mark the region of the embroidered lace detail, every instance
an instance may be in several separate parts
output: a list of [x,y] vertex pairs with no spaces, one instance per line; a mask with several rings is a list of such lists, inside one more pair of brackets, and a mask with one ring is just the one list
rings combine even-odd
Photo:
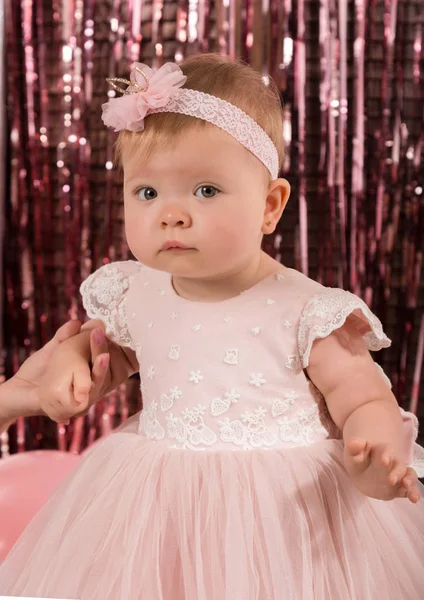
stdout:
[[170,389],[169,394],[161,394],[161,410],[164,412],[168,410],[173,407],[175,401],[176,401],[182,396],[182,392],[177,386]]
[[131,280],[138,270],[144,267],[135,261],[123,261],[105,265],[89,276],[82,284],[80,288],[84,307],[89,317],[93,319],[99,319],[103,321],[106,327],[106,333],[111,339],[120,345],[135,349],[128,327],[127,302],[127,295]]
[[167,425],[167,436],[177,441],[182,449],[205,449],[202,447],[213,445],[217,440],[217,436],[210,428],[205,425],[203,418],[207,408],[199,404],[192,408],[188,408],[182,411],[181,416],[175,416],[171,413],[166,417]]
[[299,357],[296,355],[291,355],[287,357],[287,360],[285,364],[286,368],[287,368],[294,371],[300,371],[301,369]]
[[228,349],[230,350],[226,350],[224,359],[223,359],[225,363],[230,365],[234,365],[238,364],[238,350],[236,349]]
[[149,439],[156,440],[162,440],[165,436],[165,430],[158,420],[157,417],[157,412],[158,406],[157,402],[153,401],[150,405],[143,409],[140,415],[138,431],[139,435],[143,432]]
[[266,379],[264,378],[262,373],[251,373],[249,377],[249,384],[253,386],[258,388],[262,386],[262,385],[266,383]]
[[198,371],[190,371],[189,383],[190,382],[191,382],[195,384],[199,384],[204,378],[200,370],[196,370]]
[[358,316],[369,324],[371,330],[363,336],[369,350],[378,350],[390,346],[390,341],[384,333],[381,322],[360,298],[349,292],[335,288],[327,288],[322,292],[318,293],[309,300],[304,308],[299,321],[298,338],[298,345],[302,368],[306,368],[309,363],[310,351],[315,340],[326,337],[334,331],[342,327],[351,313],[360,312]]
[[297,398],[298,398],[298,394],[294,391],[290,391],[283,394],[283,398],[275,398],[273,401],[271,411],[272,416],[275,417],[281,416],[283,413],[290,409],[290,407],[294,406]]
[[[239,418],[226,417],[207,422],[207,408],[200,404],[191,408],[186,408],[179,413],[169,412],[174,402],[179,400],[182,391],[174,387],[168,394],[162,394],[160,407],[155,400],[142,410],[139,423],[139,432],[152,440],[160,441],[166,438],[175,442],[170,447],[182,449],[205,450],[224,442],[236,449],[249,451],[258,448],[271,448],[283,441],[290,447],[311,445],[328,438],[328,432],[321,421],[319,408],[316,404],[302,408],[293,415],[280,417],[281,413],[287,411],[294,406],[296,399],[296,392],[286,392],[285,397],[285,405],[274,406],[271,413],[274,418],[271,422],[268,409],[261,405],[242,413]],[[225,394],[225,400],[217,397],[211,401],[210,412],[215,418],[227,411],[232,404],[237,404],[239,394],[234,390]],[[165,416],[166,423],[160,424],[158,413]]]
[[236,404],[240,398],[240,394],[237,393],[233,388],[230,392],[226,392],[224,398],[218,397],[214,398],[211,402],[210,407],[210,411],[213,416],[219,416],[226,412],[230,408],[232,404]]
[[260,406],[250,412],[246,412],[241,415],[241,420],[235,420],[231,421],[228,417],[219,422],[220,428],[220,436],[222,441],[234,444],[241,447],[245,450],[267,446],[265,447],[273,446],[277,440],[277,434],[270,429],[266,427],[265,422],[267,411],[264,407]]
[[188,89],[180,89],[177,94],[171,97],[166,105],[149,110],[149,114],[164,112],[172,112],[189,115],[209,122],[226,131],[260,160],[269,170],[273,179],[278,178],[278,154],[272,141],[264,130],[248,115],[244,111],[224,100],[200,91]]
[[168,355],[170,359],[175,360],[179,360],[180,356],[180,351],[181,349],[179,345],[172,345],[170,348],[169,354]]
[[326,436],[327,432],[321,423],[319,416],[319,407],[316,405],[302,409],[296,414],[294,418],[284,417],[278,420],[280,439],[286,442],[290,442],[300,446],[305,446],[310,445],[316,442],[320,435]]

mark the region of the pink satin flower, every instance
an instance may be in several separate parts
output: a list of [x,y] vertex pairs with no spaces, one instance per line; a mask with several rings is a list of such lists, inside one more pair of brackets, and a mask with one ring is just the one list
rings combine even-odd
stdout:
[[155,72],[149,67],[141,62],[134,65],[144,72],[148,80],[148,87],[143,76],[138,71],[133,71],[135,81],[142,91],[130,84],[125,91],[134,91],[135,93],[117,98],[112,98],[106,103],[102,105],[102,120],[106,126],[113,127],[115,132],[125,129],[134,132],[142,131],[144,127],[144,118],[148,115],[150,110],[165,106],[171,97],[185,82],[187,78],[183,74],[179,66],[173,63],[167,63]]

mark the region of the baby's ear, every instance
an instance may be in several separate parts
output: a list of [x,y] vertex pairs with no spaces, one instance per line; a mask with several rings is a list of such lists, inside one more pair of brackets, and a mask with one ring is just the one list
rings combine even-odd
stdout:
[[264,222],[263,233],[269,234],[273,232],[285,208],[289,198],[291,189],[288,181],[282,178],[278,178],[270,182],[266,199],[264,215]]

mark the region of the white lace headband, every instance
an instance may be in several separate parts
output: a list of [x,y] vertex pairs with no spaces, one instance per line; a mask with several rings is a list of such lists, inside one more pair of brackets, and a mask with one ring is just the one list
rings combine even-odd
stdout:
[[[109,99],[102,107],[102,119],[106,126],[113,127],[115,131],[126,130],[136,132],[144,130],[144,118],[151,114],[165,112],[184,114],[206,121],[222,129],[231,135],[263,163],[275,180],[278,176],[278,152],[270,137],[252,118],[239,108],[220,98],[198,91],[184,88],[180,89],[187,79],[177,64],[168,62],[155,72],[145,64],[137,63],[130,75],[130,80],[119,78],[108,78],[107,80],[114,89],[122,93],[122,97]],[[119,87],[119,83],[129,86],[124,89]]]

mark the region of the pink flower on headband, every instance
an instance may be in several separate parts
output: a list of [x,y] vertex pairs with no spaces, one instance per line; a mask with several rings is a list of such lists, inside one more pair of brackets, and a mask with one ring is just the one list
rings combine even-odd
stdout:
[[[124,94],[121,98],[112,98],[106,103],[102,105],[102,119],[105,125],[114,128],[115,132],[125,129],[133,132],[142,131],[144,127],[144,118],[149,114],[149,110],[160,108],[166,105],[171,97],[185,82],[186,78],[178,65],[168,62],[155,72],[149,67],[142,63],[135,63],[135,67],[131,73],[130,80],[115,78],[108,80],[114,88]],[[128,84],[126,89],[119,88],[116,83]]]

